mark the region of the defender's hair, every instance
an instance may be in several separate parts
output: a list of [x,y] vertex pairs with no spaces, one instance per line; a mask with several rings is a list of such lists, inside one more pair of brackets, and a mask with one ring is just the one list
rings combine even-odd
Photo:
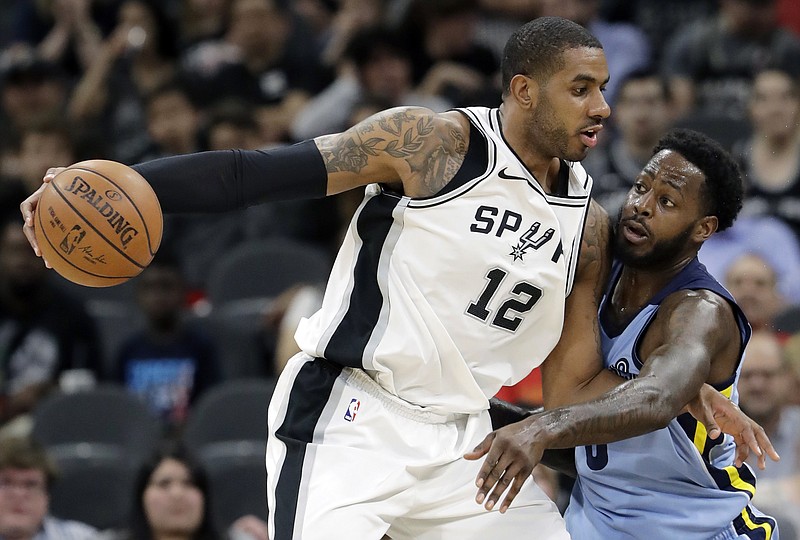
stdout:
[[563,55],[566,50],[583,47],[594,48],[602,48],[601,44],[587,29],[572,21],[558,17],[539,17],[525,24],[512,34],[505,46],[501,63],[503,96],[507,96],[510,91],[510,81],[516,74],[523,74],[542,82],[565,65]]
[[665,149],[677,152],[701,170],[705,176],[705,181],[701,192],[708,214],[718,217],[718,231],[724,230],[732,225],[742,207],[743,195],[743,182],[741,170],[734,158],[715,140],[699,132],[687,129],[672,129],[660,139],[653,152],[654,155]]

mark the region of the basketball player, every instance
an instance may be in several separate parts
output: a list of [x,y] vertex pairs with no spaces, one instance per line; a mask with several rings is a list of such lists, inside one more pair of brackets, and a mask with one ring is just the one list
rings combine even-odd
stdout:
[[[270,404],[267,459],[270,538],[311,540],[340,536],[362,539],[455,539],[476,538],[515,539],[535,526],[539,538],[568,539],[563,519],[550,499],[530,480],[505,515],[474,504],[473,481],[481,464],[461,458],[491,431],[488,399],[503,385],[519,381],[551,353],[564,329],[560,354],[548,359],[545,377],[551,394],[566,400],[578,399],[586,376],[601,370],[597,337],[597,304],[609,265],[607,215],[588,198],[592,182],[579,163],[596,141],[610,110],[601,93],[609,75],[601,44],[580,25],[559,18],[539,18],[523,26],[509,40],[503,59],[503,103],[499,109],[471,108],[437,114],[423,108],[397,108],[376,114],[343,133],[323,136],[278,150],[212,152],[165,158],[135,167],[152,184],[166,212],[223,211],[269,199],[324,196],[366,185],[365,197],[352,220],[332,272],[320,311],[301,323],[295,336],[302,351],[285,366]],[[36,193],[21,205],[28,236],[35,247],[31,215]]]
[[[730,227],[742,206],[742,174],[731,157],[716,142],[692,130],[674,130],[663,137],[627,195],[616,227],[615,262],[599,314],[604,367],[627,381],[598,399],[537,414],[491,434],[468,458],[475,459],[489,452],[478,478],[482,479],[479,501],[495,486],[497,475],[517,475],[517,469],[534,466],[542,448],[576,447],[574,457],[578,475],[566,514],[568,529],[574,540],[606,538],[690,539],[777,538],[776,522],[748,504],[755,491],[755,476],[747,464],[734,463],[735,443],[727,436],[711,438],[702,424],[687,414],[676,415],[706,381],[738,403],[737,382],[743,353],[752,330],[730,293],[710,275],[696,257],[701,246],[713,233]],[[497,500],[503,485],[489,493],[489,500]],[[654,423],[664,427],[647,433]],[[631,438],[618,441],[623,432]]]

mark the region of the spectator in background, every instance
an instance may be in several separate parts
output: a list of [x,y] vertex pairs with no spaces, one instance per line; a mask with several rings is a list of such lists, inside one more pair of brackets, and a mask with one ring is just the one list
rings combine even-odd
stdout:
[[746,195],[742,212],[744,216],[759,215],[769,215],[778,217],[790,225],[800,241],[800,87],[796,76],[787,70],[769,69],[758,73],[755,77],[749,100],[749,117],[753,132],[751,136],[736,143],[732,151],[742,165],[746,183]]
[[699,112],[711,117],[745,118],[747,102],[754,74],[767,67],[778,67],[796,76],[800,73],[800,39],[789,31],[778,26],[776,20],[776,0],[719,0],[719,11],[712,17],[698,21],[673,35],[665,47],[662,67],[670,82],[675,99],[678,115],[683,116]]
[[[784,358],[787,364],[791,381],[789,381],[789,388],[800,388],[800,331],[792,334],[783,344],[784,350]],[[791,391],[788,397],[789,402],[794,405],[800,405],[800,392]]]
[[[738,387],[740,396],[740,406],[749,416],[763,427],[781,458],[779,462],[771,464],[768,468],[759,472],[759,481],[764,478],[778,478],[794,474],[800,474],[800,406],[788,404],[789,393],[795,390],[791,385],[793,379],[779,338],[774,332],[767,330],[756,330],[747,347]],[[750,456],[747,461],[756,466],[755,460]]]
[[300,140],[340,131],[349,127],[347,123],[355,105],[366,98],[383,100],[391,106],[414,105],[425,107],[441,112],[451,107],[451,103],[440,97],[425,94],[414,86],[411,59],[406,48],[406,40],[400,34],[385,27],[370,27],[358,31],[347,45],[343,58],[350,66],[340,68],[340,74],[336,81],[311,100],[298,115],[292,125],[292,139]]
[[180,0],[180,4],[176,27],[178,38],[178,46],[181,51],[187,50],[193,46],[204,41],[221,39],[224,35],[227,24],[227,18],[230,7],[230,0]]
[[340,67],[344,52],[348,44],[356,33],[363,29],[381,25],[387,23],[387,3],[382,0],[340,0],[338,9],[334,16],[325,39],[321,55],[322,63],[330,69],[334,70]]
[[0,188],[0,205],[2,212],[0,219],[11,217],[19,203],[19,192],[28,192],[41,181],[42,177],[52,162],[68,164],[78,161],[78,144],[76,136],[77,129],[73,128],[63,116],[43,116],[32,120],[14,141],[16,145],[5,158],[14,162],[7,172]]
[[192,101],[190,93],[186,87],[177,80],[171,80],[165,82],[152,90],[145,97],[145,106],[147,126],[147,132],[153,144],[150,158],[181,154],[199,151],[199,137],[201,122],[201,112]]
[[72,121],[79,124],[94,124],[107,142],[106,157],[125,163],[133,163],[145,158],[151,142],[147,132],[144,96],[177,76],[176,61],[177,51],[171,26],[160,4],[154,0],[124,0],[119,8],[116,26],[77,84],[69,104],[69,114]]
[[615,104],[620,82],[626,79],[630,73],[652,67],[651,45],[646,35],[637,27],[628,23],[610,22],[600,17],[600,0],[540,0],[540,16],[558,16],[570,19],[587,28],[601,43],[608,61],[610,78],[605,91],[606,100],[613,108]]
[[196,102],[202,108],[220,99],[234,97],[258,106],[257,115],[264,136],[272,142],[287,142],[289,125],[309,97],[323,88],[330,78],[319,59],[320,51],[312,46],[314,38],[300,19],[296,17],[278,0],[231,0],[228,29],[222,40],[204,42],[185,52],[181,63],[190,80]]
[[[800,530],[800,406],[789,403],[789,397],[797,388],[791,384],[797,381],[791,374],[785,353],[778,337],[770,331],[756,331],[748,344],[739,382],[740,405],[747,414],[764,428],[781,460],[758,473],[758,488],[754,501],[762,511],[771,512],[785,518],[781,522],[781,539],[784,539],[784,521],[789,520],[796,530]],[[752,458],[747,458],[750,465],[756,465]]]
[[220,381],[221,376],[216,353],[216,347],[211,338],[197,326],[187,321],[185,307],[186,289],[178,261],[173,258],[166,247],[162,247],[152,262],[136,279],[136,300],[146,320],[146,328],[133,334],[122,344],[117,358],[115,379],[132,392],[142,397],[164,421],[169,430],[179,430],[185,421],[191,405],[202,392]]
[[713,15],[717,11],[718,0],[661,0],[657,1],[649,0],[601,0],[601,15],[605,20],[626,22],[634,25],[643,31],[653,47],[653,58],[656,63],[660,60],[665,44],[675,31],[696,21]]
[[754,330],[780,330],[775,328],[775,320],[787,307],[787,302],[777,287],[777,278],[774,268],[762,257],[754,253],[745,253],[733,261],[727,269],[724,281],[724,285],[734,297],[746,316]]
[[479,13],[479,0],[411,0],[407,13],[400,25],[400,32],[406,40],[404,48],[409,54],[413,67],[413,83],[423,95],[440,96],[457,106],[477,105],[496,106],[499,92],[499,57],[487,46],[478,41],[476,33]]
[[44,60],[36,54],[34,50],[23,46],[14,46],[4,51],[0,57],[0,137],[5,141],[15,140],[22,130],[29,126],[42,116],[50,116],[63,115],[68,101],[70,86],[62,71],[55,65]]
[[28,191],[41,183],[41,179],[52,163],[72,164],[80,160],[79,142],[76,138],[76,129],[62,116],[43,116],[32,121],[30,125],[23,130],[19,137],[18,166],[20,181]]
[[582,164],[594,180],[592,197],[602,205],[611,216],[616,216],[630,188],[631,181],[637,176],[652,155],[652,150],[671,125],[673,118],[669,88],[665,80],[652,70],[643,70],[630,73],[619,85],[613,120],[614,129],[600,148],[589,154]]
[[3,425],[2,434],[26,435],[31,427],[28,414],[45,395],[58,385],[60,376],[68,370],[88,370],[95,379],[99,378],[101,362],[99,342],[95,323],[86,312],[84,306],[55,287],[40,260],[31,254],[18,220],[7,220],[0,228],[0,352],[0,395],[0,421]]
[[98,533],[94,528],[84,523],[59,519],[49,515],[49,490],[57,476],[56,467],[43,448],[31,440],[23,438],[0,439],[0,538],[7,540],[95,540]]
[[722,282],[730,265],[745,254],[752,253],[764,259],[775,272],[778,292],[789,304],[800,304],[800,243],[791,228],[779,218],[766,215],[739,217],[732,227],[714,235],[703,245],[698,256],[710,273]]
[[[138,470],[134,484],[133,508],[129,527],[123,531],[105,531],[104,540],[154,540],[166,538],[173,540],[218,540],[226,537],[218,532],[211,508],[212,493],[205,468],[180,443],[168,441]],[[227,538],[238,540],[268,540],[266,523],[254,516],[244,516],[231,525]]]
[[76,77],[90,65],[99,50],[103,35],[109,28],[118,4],[117,0],[101,2],[90,0],[51,0],[45,1],[15,2],[12,42],[26,44],[37,49],[38,54],[44,59],[60,66],[72,77]]

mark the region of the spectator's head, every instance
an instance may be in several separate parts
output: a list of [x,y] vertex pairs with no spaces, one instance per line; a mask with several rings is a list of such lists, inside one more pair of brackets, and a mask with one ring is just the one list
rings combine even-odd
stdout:
[[740,396],[740,405],[747,414],[762,425],[771,424],[770,420],[776,420],[786,402],[792,379],[785,361],[781,344],[776,334],[768,330],[760,330],[754,332],[747,346],[738,384],[738,388]]
[[540,0],[540,14],[543,16],[556,16],[569,19],[585,27],[598,16],[600,8],[600,0]]
[[2,106],[5,114],[10,120],[14,128],[19,130],[26,127],[42,116],[51,116],[63,113],[69,93],[68,83],[62,71],[58,66],[39,57],[35,51],[22,47],[14,47],[6,50],[0,57],[0,88],[2,92]]
[[800,88],[797,81],[787,72],[777,69],[770,69],[759,72],[754,79],[749,104],[750,118],[755,135],[775,142],[784,143],[795,135],[800,127]]
[[653,156],[636,179],[627,196],[620,212],[616,241],[617,255],[628,265],[640,268],[657,268],[695,256],[705,240],[717,231],[726,229],[733,223],[741,207],[743,190],[741,173],[734,159],[714,140],[698,132],[675,128],[660,139],[653,152]]
[[206,146],[208,150],[243,149],[258,149],[261,145],[259,125],[255,118],[253,108],[241,100],[226,100],[213,107],[209,112],[205,127]]
[[273,60],[279,55],[290,35],[292,27],[290,17],[279,0],[232,0],[230,7],[229,24],[227,39],[239,48],[245,61],[261,58]]
[[777,276],[775,270],[765,259],[754,253],[747,253],[737,258],[728,268],[725,274],[724,284],[736,300],[754,329],[770,328],[775,317],[784,308],[784,301],[777,287]]
[[186,296],[186,285],[178,258],[164,246],[155,256],[153,260],[148,266],[136,279],[136,295],[138,303],[152,328],[158,331],[169,331],[175,329],[179,323],[183,314]]
[[672,122],[671,97],[668,84],[659,74],[651,70],[644,70],[631,73],[620,83],[614,110],[614,123],[617,127],[621,136],[630,146],[637,147],[643,146],[651,149],[666,132]]
[[42,526],[43,521],[49,510],[49,488],[56,475],[55,467],[43,448],[29,439],[15,438],[0,439],[0,539],[34,538]]
[[41,117],[23,130],[20,137],[19,152],[19,162],[21,177],[29,191],[35,191],[39,187],[48,168],[55,166],[67,166],[77,161],[77,147],[74,130],[66,119],[60,116],[54,117]]
[[177,55],[177,48],[174,28],[168,16],[163,7],[163,2],[156,0],[124,0],[120,5],[117,17],[117,24],[134,30],[129,35],[129,53],[153,55],[167,59],[174,59]]
[[[800,332],[791,335],[784,343],[784,357],[791,380],[789,383],[789,388],[796,388],[800,387]],[[796,392],[790,392],[789,397],[789,401],[793,404],[800,405],[800,395]]]
[[731,30],[734,34],[755,39],[762,37],[775,29],[777,24],[776,9],[777,0],[719,0],[719,11],[724,26]]
[[217,536],[210,511],[210,489],[205,471],[181,444],[168,443],[154,454],[140,469],[135,480],[134,503],[130,529],[131,537],[136,539],[155,538],[169,538],[185,540],[216,540]]
[[356,67],[360,82],[366,95],[386,100],[394,105],[400,104],[400,100],[411,90],[413,83],[413,67],[403,39],[399,34],[388,29],[379,27],[370,27],[359,31],[350,39],[344,54],[345,58],[351,60]]
[[188,92],[182,85],[175,81],[171,81],[156,88],[146,96],[146,105],[148,133],[161,152],[170,155],[183,154],[197,150],[200,121],[200,113],[192,101]]
[[468,51],[475,41],[476,27],[479,20],[479,0],[413,0],[409,9],[409,14],[407,24],[412,28],[417,28],[421,30],[419,38],[423,41],[422,45],[430,57],[435,60],[446,60]]
[[7,295],[20,300],[32,297],[41,287],[42,282],[46,277],[46,269],[42,260],[35,255],[23,232],[21,219],[7,218],[0,228],[0,294]]

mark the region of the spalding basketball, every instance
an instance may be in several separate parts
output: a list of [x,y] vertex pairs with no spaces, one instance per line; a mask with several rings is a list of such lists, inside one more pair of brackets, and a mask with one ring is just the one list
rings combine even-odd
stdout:
[[91,287],[107,287],[124,282],[138,275],[152,260],[161,242],[163,227],[163,216],[156,195],[146,180],[133,169],[118,162],[102,160],[90,160],[74,164],[57,174],[42,193],[34,217],[34,227],[37,241],[43,256],[57,273],[72,282]]

